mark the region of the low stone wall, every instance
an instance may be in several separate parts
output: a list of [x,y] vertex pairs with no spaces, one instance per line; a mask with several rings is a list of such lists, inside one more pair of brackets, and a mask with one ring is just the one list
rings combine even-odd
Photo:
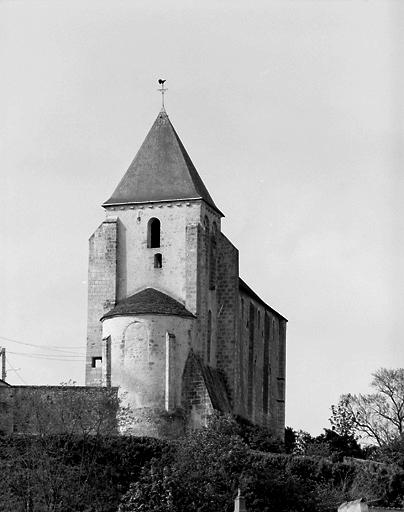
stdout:
[[36,434],[58,434],[73,433],[78,434],[117,433],[117,415],[118,409],[117,388],[70,386],[0,386],[0,433],[7,434],[23,434],[27,433]]

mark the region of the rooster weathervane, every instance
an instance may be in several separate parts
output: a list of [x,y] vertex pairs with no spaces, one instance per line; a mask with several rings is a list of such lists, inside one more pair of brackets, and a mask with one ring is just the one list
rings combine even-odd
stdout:
[[159,78],[158,81],[159,85],[161,85],[161,88],[157,90],[160,91],[162,95],[162,108],[163,112],[165,109],[164,100],[164,96],[165,92],[169,89],[166,89],[164,83],[167,81],[164,79]]

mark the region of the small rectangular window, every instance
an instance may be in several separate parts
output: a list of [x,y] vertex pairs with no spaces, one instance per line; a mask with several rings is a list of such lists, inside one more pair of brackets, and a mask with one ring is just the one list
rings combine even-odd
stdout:
[[154,256],[154,268],[162,268],[162,254],[160,253],[156,253]]
[[101,368],[102,364],[102,357],[98,356],[96,357],[92,357],[92,368]]

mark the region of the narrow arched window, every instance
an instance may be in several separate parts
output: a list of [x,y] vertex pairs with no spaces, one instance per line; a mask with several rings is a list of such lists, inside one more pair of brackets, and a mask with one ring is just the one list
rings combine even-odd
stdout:
[[212,326],[212,315],[210,309],[208,312],[208,317],[207,336],[207,361],[208,365],[210,363],[211,355],[211,346]]
[[160,223],[159,219],[155,218],[151,218],[148,223],[147,246],[149,248],[159,248],[160,246]]

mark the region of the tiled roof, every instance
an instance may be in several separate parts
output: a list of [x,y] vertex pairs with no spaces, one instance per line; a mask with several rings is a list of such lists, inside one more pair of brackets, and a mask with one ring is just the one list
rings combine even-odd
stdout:
[[202,199],[216,210],[219,211],[201,179],[165,111],[161,111],[158,116],[133,161],[112,195],[102,206],[189,199]]
[[110,311],[103,316],[103,319],[115,316],[124,316],[142,314],[150,314],[173,315],[188,317],[194,317],[194,315],[186,309],[184,305],[171,297],[153,288],[147,288],[121,301]]

